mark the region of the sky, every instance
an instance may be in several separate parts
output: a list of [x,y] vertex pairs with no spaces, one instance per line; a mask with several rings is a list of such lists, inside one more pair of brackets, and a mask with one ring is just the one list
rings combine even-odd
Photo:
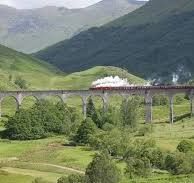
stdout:
[[63,6],[69,8],[83,8],[96,3],[102,0],[0,0],[0,4],[2,4],[18,8],[19,9],[26,9],[37,8],[45,6]]
[[38,8],[46,6],[63,6],[69,8],[83,8],[89,6],[98,2],[102,0],[0,0],[0,4],[2,4],[14,7],[20,9],[27,9]]

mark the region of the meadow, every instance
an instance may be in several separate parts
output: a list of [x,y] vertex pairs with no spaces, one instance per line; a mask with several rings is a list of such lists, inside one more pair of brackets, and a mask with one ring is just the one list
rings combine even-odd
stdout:
[[[64,136],[55,136],[46,139],[31,141],[12,141],[4,139],[0,139],[0,183],[31,183],[36,177],[41,177],[48,182],[55,183],[57,179],[63,175],[66,176],[73,173],[78,173],[83,174],[87,166],[94,156],[95,152],[88,147],[72,146],[68,146],[68,139]],[[153,116],[154,120],[151,125],[152,125],[153,131],[142,138],[151,138],[156,140],[158,146],[165,150],[174,151],[179,142],[184,139],[188,139],[194,142],[194,118],[190,118],[188,115],[184,116],[190,112],[190,105],[188,100],[183,99],[182,103],[174,106],[175,115],[180,119],[173,124],[169,124],[168,120],[169,106],[157,106],[153,107]],[[130,180],[126,178],[123,179],[123,183],[138,182],[156,182],[160,183],[167,182],[194,182],[194,176],[192,175],[172,176],[166,172],[156,170],[156,171],[151,178],[147,179]],[[2,103],[2,109],[4,116],[4,121],[8,115],[9,116],[14,114],[14,100],[9,98]],[[67,100],[68,105],[73,106],[78,106],[80,114],[81,116],[81,100],[76,98]],[[21,107],[26,108],[32,106],[35,101],[32,97],[25,100]],[[139,118],[139,126],[144,126],[144,109],[141,107]],[[111,105],[121,102],[121,98],[116,96],[111,99],[110,104]],[[93,100],[97,107],[102,106],[102,103],[98,97]],[[124,173],[125,164],[117,161],[118,166]],[[52,101],[56,102],[56,98],[51,98]],[[1,129],[3,129],[3,120],[1,124]]]

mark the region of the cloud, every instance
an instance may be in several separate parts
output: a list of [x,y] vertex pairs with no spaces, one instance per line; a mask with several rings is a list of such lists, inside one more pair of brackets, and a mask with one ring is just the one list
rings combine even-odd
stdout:
[[93,4],[98,2],[102,0],[30,0],[0,0],[0,4],[2,4],[14,7],[20,9],[24,9],[39,8],[45,6],[63,6],[69,8],[81,8],[86,7]]

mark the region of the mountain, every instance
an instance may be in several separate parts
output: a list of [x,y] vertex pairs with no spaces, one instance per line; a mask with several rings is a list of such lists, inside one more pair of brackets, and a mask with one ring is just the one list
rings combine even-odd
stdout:
[[69,40],[63,41],[37,53],[36,56],[56,66],[60,69],[66,72],[73,72],[81,69],[83,70],[98,65],[111,65],[126,68],[131,73],[147,79],[153,79],[159,82],[166,82],[178,80],[180,82],[184,82],[190,79],[194,74],[194,30],[194,0],[151,0],[140,8],[135,11],[124,16],[110,23],[98,28],[93,28],[81,33]]
[[35,52],[48,46],[56,43],[62,40],[68,39],[84,30],[94,26],[100,26],[132,11],[142,6],[146,2],[139,2],[135,0],[104,0],[96,4],[83,9],[69,9],[62,7],[57,7],[51,6],[37,9],[25,10],[19,10],[6,6],[0,5],[0,44],[4,45],[22,52],[29,53]]
[[81,72],[73,73],[69,74],[65,74],[59,71],[55,68],[49,64],[42,61],[34,58],[28,55],[23,54],[8,48],[0,45],[0,90],[20,90],[20,85],[14,83],[18,78],[25,81],[28,90],[33,89],[88,89],[93,81],[94,81],[105,76],[117,75],[121,77],[128,78],[129,82],[134,83],[141,83],[145,80],[132,75],[125,71],[119,68],[113,67],[95,67],[85,71]]

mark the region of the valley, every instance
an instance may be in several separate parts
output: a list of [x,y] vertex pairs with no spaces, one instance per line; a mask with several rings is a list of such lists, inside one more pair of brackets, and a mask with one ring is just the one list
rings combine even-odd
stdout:
[[[0,163],[0,183],[170,183],[194,183],[194,92],[193,86],[194,70],[193,37],[194,4],[193,0],[152,0],[148,1],[124,0],[103,0],[86,8],[70,9],[64,7],[48,6],[32,9],[17,9],[4,5],[0,5]],[[7,91],[12,91],[11,95],[5,95]],[[25,93],[30,92],[26,97]]]

